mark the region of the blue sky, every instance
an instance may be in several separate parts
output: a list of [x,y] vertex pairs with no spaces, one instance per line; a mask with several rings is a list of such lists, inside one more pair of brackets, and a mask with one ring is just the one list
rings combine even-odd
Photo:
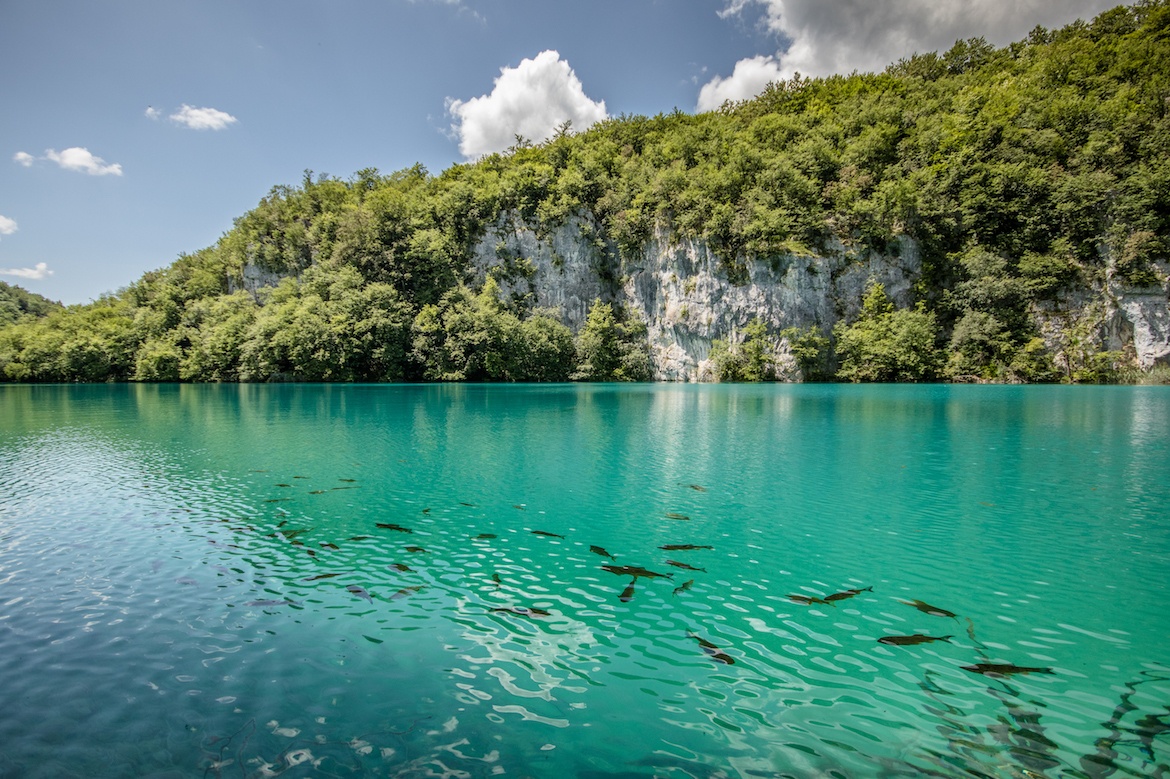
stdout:
[[0,129],[0,279],[68,303],[85,302],[129,284],[145,272],[212,244],[276,184],[299,184],[305,168],[346,178],[367,166],[390,172],[421,162],[433,173],[508,144],[517,131],[537,141],[567,117],[579,129],[604,116],[702,110],[754,94],[773,78],[878,69],[910,53],[948,48],[956,39],[981,35],[1000,45],[1024,36],[1034,25],[1059,26],[1117,4],[1100,0],[596,0],[584,3],[540,0],[197,0],[0,0],[0,70],[4,85]]

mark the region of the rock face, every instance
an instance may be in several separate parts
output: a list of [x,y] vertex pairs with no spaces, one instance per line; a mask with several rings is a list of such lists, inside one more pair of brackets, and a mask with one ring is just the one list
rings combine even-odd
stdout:
[[[656,380],[701,381],[714,379],[709,356],[713,340],[742,341],[744,327],[757,317],[775,334],[788,327],[816,327],[826,334],[838,320],[855,320],[866,287],[871,279],[883,284],[890,299],[901,308],[912,303],[912,288],[922,269],[917,243],[903,236],[893,254],[885,256],[837,243],[818,256],[785,256],[749,262],[732,269],[705,243],[658,231],[636,260],[619,260],[617,247],[601,238],[601,230],[589,215],[576,215],[557,228],[541,230],[505,213],[472,250],[471,264],[478,283],[490,273],[497,277],[505,294],[535,306],[553,309],[574,332],[579,331],[594,300],[617,303],[647,323],[652,363]],[[1135,288],[1108,281],[1095,290],[1082,290],[1032,310],[1036,325],[1059,365],[1069,366],[1075,343],[1087,341],[1124,353],[1145,371],[1157,364],[1170,364],[1170,266],[1159,264],[1159,286]],[[783,378],[800,379],[786,341],[778,336],[773,344]]]
[[[594,300],[613,303],[646,322],[655,380],[706,381],[715,379],[709,357],[713,340],[741,343],[745,326],[758,317],[773,334],[790,327],[815,327],[827,334],[838,321],[855,319],[870,279],[883,284],[890,299],[900,308],[912,304],[912,288],[921,271],[919,248],[913,240],[903,237],[892,254],[882,255],[836,243],[818,256],[789,255],[747,262],[732,268],[704,242],[679,237],[660,229],[635,260],[621,260],[616,245],[604,239],[602,230],[589,214],[576,214],[555,228],[541,228],[505,212],[472,247],[469,264],[474,283],[481,285],[489,274],[498,280],[503,296],[524,305],[552,310],[575,334],[582,328]],[[1095,289],[1083,289],[1034,308],[1031,314],[1057,365],[1068,370],[1076,361],[1078,344],[1089,343],[1122,352],[1144,370],[1170,363],[1170,265],[1162,263],[1155,268],[1161,284],[1149,287],[1127,287],[1110,276]],[[242,278],[229,280],[230,290],[245,289],[256,295],[258,288],[276,285],[283,276],[249,263],[243,267]],[[782,379],[801,379],[785,339],[776,335],[773,346]]]
[[1048,349],[1052,352],[1057,366],[1069,371],[1077,365],[1079,352],[1083,343],[1100,344],[1106,349],[1119,352],[1143,370],[1149,370],[1157,365],[1170,365],[1170,263],[1155,263],[1154,271],[1161,283],[1143,287],[1127,286],[1108,271],[1106,280],[1092,289],[1065,295],[1033,310],[1033,317]]
[[260,288],[276,286],[285,275],[277,272],[266,270],[253,262],[244,264],[239,278],[228,276],[228,290],[229,294],[243,289],[255,296]]
[[[855,318],[866,285],[872,279],[882,283],[891,299],[900,306],[908,305],[921,264],[915,243],[904,239],[896,256],[877,256],[838,244],[823,256],[788,256],[753,262],[731,269],[702,241],[679,239],[664,231],[658,232],[635,261],[619,262],[616,247],[598,238],[600,231],[590,218],[578,215],[545,235],[507,214],[488,231],[472,251],[472,266],[479,282],[490,273],[496,276],[505,295],[559,311],[560,319],[574,331],[579,331],[594,300],[618,303],[647,324],[654,375],[657,380],[698,381],[713,379],[709,356],[714,339],[740,342],[746,325],[757,317],[774,333],[786,328],[815,326],[827,332],[840,318]],[[790,378],[799,378],[783,338],[773,343],[780,364]]]

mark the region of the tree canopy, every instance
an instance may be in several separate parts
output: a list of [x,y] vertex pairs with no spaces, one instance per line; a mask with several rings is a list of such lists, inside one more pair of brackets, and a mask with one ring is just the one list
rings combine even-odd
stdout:
[[[419,165],[387,176],[370,168],[344,179],[307,172],[298,186],[277,186],[214,245],[181,258],[96,303],[47,312],[28,303],[13,317],[0,288],[0,377],[17,381],[190,380],[558,380],[568,377],[645,379],[645,330],[638,330],[634,313],[595,307],[574,345],[555,316],[473,284],[470,248],[504,212],[547,230],[575,214],[589,214],[601,245],[617,247],[598,271],[612,281],[639,257],[657,228],[708,243],[730,281],[742,283],[752,262],[782,255],[816,254],[835,242],[888,255],[904,236],[916,241],[924,265],[911,310],[875,312],[869,300],[860,320],[839,325],[832,333],[804,334],[802,358],[820,374],[853,380],[1101,380],[1115,356],[1091,332],[1079,336],[1077,365],[1057,371],[1035,325],[1034,308],[1109,283],[1134,290],[1162,284],[1170,252],[1170,0],[1144,0],[1058,30],[1035,29],[1023,40],[998,49],[978,38],[959,42],[946,52],[911,55],[879,73],[774,82],[757,98],[698,115],[620,116],[573,135],[568,128],[541,145],[523,144],[434,176]],[[772,375],[748,355],[740,379]],[[267,272],[275,283],[255,290],[244,277]]]

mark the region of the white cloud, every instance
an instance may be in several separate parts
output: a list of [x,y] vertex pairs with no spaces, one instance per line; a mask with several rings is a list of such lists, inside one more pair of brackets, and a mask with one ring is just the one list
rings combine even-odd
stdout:
[[160,109],[155,108],[152,106],[148,106],[144,113],[146,117],[152,120],[156,120],[156,121],[160,118],[162,113]]
[[33,268],[18,268],[4,269],[0,268],[0,275],[10,276],[27,279],[36,280],[44,279],[48,276],[53,274],[53,271],[48,269],[47,263],[40,262]]
[[55,162],[64,169],[82,172],[95,176],[108,175],[122,176],[122,168],[120,164],[106,164],[103,159],[94,155],[84,148],[80,147],[71,147],[58,152],[52,149],[46,150],[45,159]]
[[198,108],[183,104],[179,110],[168,117],[173,121],[191,129],[202,130],[221,130],[238,121],[236,117],[217,109],[207,107],[203,108]]
[[447,111],[454,120],[452,131],[460,140],[459,149],[469,159],[506,149],[514,143],[516,134],[535,142],[541,142],[551,137],[559,124],[571,119],[575,130],[584,130],[607,117],[604,101],[594,101],[586,96],[581,83],[567,61],[561,60],[558,51],[548,49],[532,59],[524,59],[516,68],[502,68],[491,93],[464,101],[448,98]]
[[[1035,26],[1060,27],[1078,18],[1088,19],[1114,6],[1118,0],[969,0],[945,2],[937,0],[727,0],[719,15],[722,19],[746,13],[749,9],[760,8],[762,24],[785,45],[773,58],[777,79],[787,79],[798,73],[808,76],[880,71],[892,63],[916,53],[948,50],[956,40],[982,36],[997,47],[1022,38]],[[739,61],[731,78],[715,78],[702,89],[718,89],[723,82],[734,81],[742,66],[761,58]]]
[[13,158],[16,163],[26,167],[30,167],[36,159],[30,154],[22,151],[16,153]]
[[0,235],[11,235],[19,229],[16,221],[6,216],[0,215]]
[[777,58],[763,55],[738,61],[731,76],[725,78],[717,76],[703,86],[700,91],[696,110],[701,112],[718,109],[725,101],[740,101],[759,95],[770,82],[781,80],[780,64]]

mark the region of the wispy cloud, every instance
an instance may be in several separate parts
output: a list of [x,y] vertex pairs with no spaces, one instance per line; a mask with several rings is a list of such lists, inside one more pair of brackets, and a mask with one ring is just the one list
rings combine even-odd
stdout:
[[[239,120],[230,114],[220,110],[208,107],[199,108],[184,104],[179,110],[168,117],[176,123],[195,130],[222,130]],[[152,109],[148,109],[148,117],[149,113]]]
[[743,99],[761,92],[766,82],[749,94],[741,94],[757,83],[763,66],[771,67],[773,80],[789,79],[797,73],[808,76],[880,71],[890,64],[915,53],[950,49],[956,40],[982,36],[995,45],[1003,45],[1021,38],[1037,25],[1052,27],[1066,25],[1078,17],[1087,19],[1114,6],[1118,0],[965,0],[961,2],[941,2],[934,0],[729,0],[718,14],[721,18],[741,17],[758,11],[760,25],[776,37],[780,49],[772,56],[747,58],[737,63],[731,77],[714,77],[700,92],[699,110],[709,109],[716,94],[736,95],[729,99]]
[[6,216],[0,215],[0,235],[11,235],[19,229],[16,221]]
[[97,176],[110,175],[122,176],[122,166],[116,163],[107,164],[103,158],[94,155],[85,148],[81,147],[71,147],[58,152],[52,149],[46,150],[44,159],[57,163],[61,168]]
[[547,50],[530,59],[525,59],[515,68],[503,67],[491,93],[466,100],[447,99],[447,112],[455,120],[450,129],[460,142],[459,147],[462,154],[469,159],[493,152],[503,151],[513,144],[517,134],[537,143],[551,137],[558,125],[570,120],[576,130],[583,130],[608,117],[604,101],[595,101],[586,96],[581,83],[567,61],[561,60],[558,51]]
[[16,268],[6,269],[0,268],[0,276],[10,276],[33,280],[40,280],[45,278],[53,273],[44,262],[40,262],[33,268]]
[[34,156],[25,152],[21,151],[13,155],[13,159],[16,163],[26,167],[31,167],[35,160]]

